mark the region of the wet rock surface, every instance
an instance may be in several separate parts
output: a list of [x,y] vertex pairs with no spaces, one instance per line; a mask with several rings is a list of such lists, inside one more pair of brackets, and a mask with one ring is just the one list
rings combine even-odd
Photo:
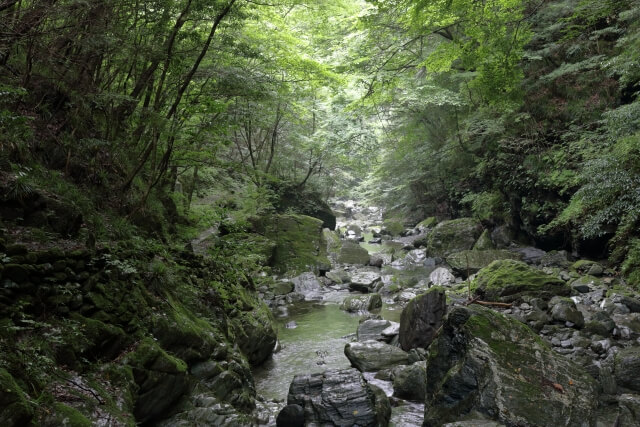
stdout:
[[287,419],[294,418],[299,421],[299,410],[291,406],[296,405],[302,408],[304,416],[304,425],[309,425],[370,426],[384,426],[388,424],[389,403],[384,394],[376,393],[369,386],[361,373],[354,369],[345,369],[341,370],[328,370],[323,373],[307,375],[297,375],[292,381],[287,399],[287,405],[284,410]]

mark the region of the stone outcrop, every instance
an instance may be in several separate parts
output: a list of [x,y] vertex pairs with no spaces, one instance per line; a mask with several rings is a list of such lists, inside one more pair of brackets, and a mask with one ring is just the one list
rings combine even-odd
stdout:
[[442,332],[431,346],[427,362],[427,380],[424,427],[438,426],[459,419],[463,414],[476,411],[507,425],[549,426],[553,425],[582,426],[585,420],[593,419],[598,402],[595,381],[581,368],[552,350],[530,329],[517,321],[482,306],[455,307],[447,316]]
[[371,311],[382,308],[382,300],[380,295],[376,293],[371,294],[363,295],[355,295],[346,297],[340,307],[343,310],[354,313],[362,312]]

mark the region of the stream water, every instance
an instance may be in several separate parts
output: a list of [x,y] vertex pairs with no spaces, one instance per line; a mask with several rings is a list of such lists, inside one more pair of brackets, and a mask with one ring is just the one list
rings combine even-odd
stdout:
[[[280,403],[271,408],[282,407],[286,401],[290,383],[295,375],[321,372],[330,369],[348,368],[351,364],[344,354],[345,344],[355,340],[355,335],[361,315],[349,313],[340,309],[339,304],[350,294],[347,290],[324,293],[322,301],[302,302],[288,306],[286,311],[275,318],[281,349],[253,373],[257,392],[268,401]],[[393,388],[391,382],[375,379],[375,373],[364,373],[365,378],[371,383],[383,389],[390,398],[392,406],[391,426],[422,426],[424,405],[393,398]],[[434,267],[418,263],[418,265],[386,266],[380,271],[384,284],[391,281],[416,282],[427,277]],[[375,219],[368,214],[367,223],[362,224],[364,241],[359,244],[371,254],[392,248],[400,250],[407,242],[387,240],[379,244],[367,243],[373,238],[372,229],[366,226],[374,224]],[[387,299],[379,313],[385,319],[399,323],[402,307]],[[270,418],[269,425],[274,425],[277,412]]]
[[[339,309],[338,304],[333,302],[323,303],[303,302],[290,307],[288,316],[277,319],[278,334],[282,349],[263,365],[253,372],[257,393],[270,400],[286,401],[289,386],[294,375],[320,372],[332,368],[349,368],[350,364],[344,353],[345,343],[352,341],[359,322],[359,315],[351,314]],[[392,408],[392,416],[390,426],[421,426],[423,415],[423,405],[394,399],[391,401],[398,405]],[[367,380],[385,390],[388,396],[392,396],[393,390],[391,382],[373,379],[374,374],[366,373]],[[380,314],[385,318],[391,320],[398,320],[401,311],[393,306],[386,305]],[[291,322],[295,322],[297,326],[291,329],[284,326]],[[343,296],[349,295],[346,291]],[[335,294],[332,299],[337,299]]]

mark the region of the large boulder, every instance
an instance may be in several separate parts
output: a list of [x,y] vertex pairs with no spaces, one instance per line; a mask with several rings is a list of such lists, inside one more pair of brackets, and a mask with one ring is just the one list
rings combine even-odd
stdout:
[[571,292],[570,287],[563,281],[553,276],[544,273],[520,261],[512,260],[497,260],[479,271],[475,279],[476,293],[482,296],[485,300],[511,302],[519,299],[525,295],[532,295],[540,298],[549,299],[554,296],[568,296]]
[[436,256],[443,257],[455,252],[472,249],[475,243],[482,231],[482,226],[477,220],[470,218],[462,218],[454,220],[440,222],[430,233],[427,242],[427,248],[429,256]]
[[440,287],[433,287],[425,293],[417,296],[411,300],[403,310],[401,315],[399,337],[400,346],[406,351],[415,348],[427,348],[431,343],[437,331],[442,324],[442,320],[446,312],[446,297],[444,289]]
[[300,421],[298,408],[288,409],[293,405],[297,405],[303,409],[304,417],[304,425],[367,426],[371,427],[388,425],[390,410],[390,405],[384,393],[380,393],[368,385],[362,374],[355,369],[333,369],[320,373],[295,376],[289,388],[286,410],[294,415],[296,421]]
[[631,347],[620,351],[615,355],[614,373],[617,384],[625,388],[636,392],[640,392],[640,377],[638,374],[640,371],[640,348],[636,347]]
[[408,363],[408,353],[395,346],[377,341],[371,340],[370,341],[349,343],[345,345],[344,353],[351,363],[352,366],[363,372],[373,372]]
[[477,273],[479,270],[487,266],[497,260],[508,259],[521,260],[521,254],[505,250],[468,250],[453,253],[446,257],[447,264],[457,273],[465,277],[469,274],[469,275]]
[[465,414],[475,411],[507,425],[546,426],[583,426],[585,421],[594,419],[598,403],[596,382],[583,369],[547,346],[536,333],[517,320],[480,306],[455,307],[448,315],[444,323],[442,332],[431,345],[427,363],[427,381],[424,427],[430,427],[457,420]]
[[271,264],[274,270],[280,273],[301,273],[307,271],[318,273],[330,271],[330,262],[327,256],[327,244],[322,233],[322,221],[305,215],[286,214],[284,215],[274,215],[254,221],[254,228],[256,232],[263,235],[275,243],[275,247]]
[[364,265],[368,264],[370,258],[367,250],[362,247],[357,243],[349,241],[344,241],[340,250],[338,254],[337,261],[341,264]]
[[426,362],[420,361],[408,366],[402,366],[394,370],[393,384],[394,396],[404,399],[413,401],[424,402],[426,395]]
[[251,365],[255,366],[259,365],[267,359],[272,353],[277,341],[277,335],[273,327],[273,319],[271,313],[264,303],[261,303],[250,311],[240,312],[230,323],[235,335],[235,341]]

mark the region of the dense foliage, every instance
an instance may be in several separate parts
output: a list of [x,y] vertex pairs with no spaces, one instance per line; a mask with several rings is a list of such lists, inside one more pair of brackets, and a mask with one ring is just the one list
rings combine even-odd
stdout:
[[488,224],[508,224],[546,248],[564,247],[596,256],[610,255],[620,263],[637,244],[640,107],[637,98],[639,86],[640,5],[633,0],[500,0],[282,1],[271,4],[246,1],[155,0],[139,3],[119,1],[32,1],[5,1],[0,7],[0,17],[6,28],[0,35],[0,122],[3,169],[10,173],[16,200],[35,186],[52,185],[55,193],[79,185],[81,193],[94,194],[98,208],[85,222],[99,236],[111,232],[98,214],[114,212],[166,239],[162,218],[170,217],[172,226],[195,208],[200,195],[219,206],[219,218],[240,211],[242,218],[279,208],[281,195],[310,190],[324,197],[353,190],[359,182],[362,193],[415,222],[429,215],[448,217],[472,214]]

